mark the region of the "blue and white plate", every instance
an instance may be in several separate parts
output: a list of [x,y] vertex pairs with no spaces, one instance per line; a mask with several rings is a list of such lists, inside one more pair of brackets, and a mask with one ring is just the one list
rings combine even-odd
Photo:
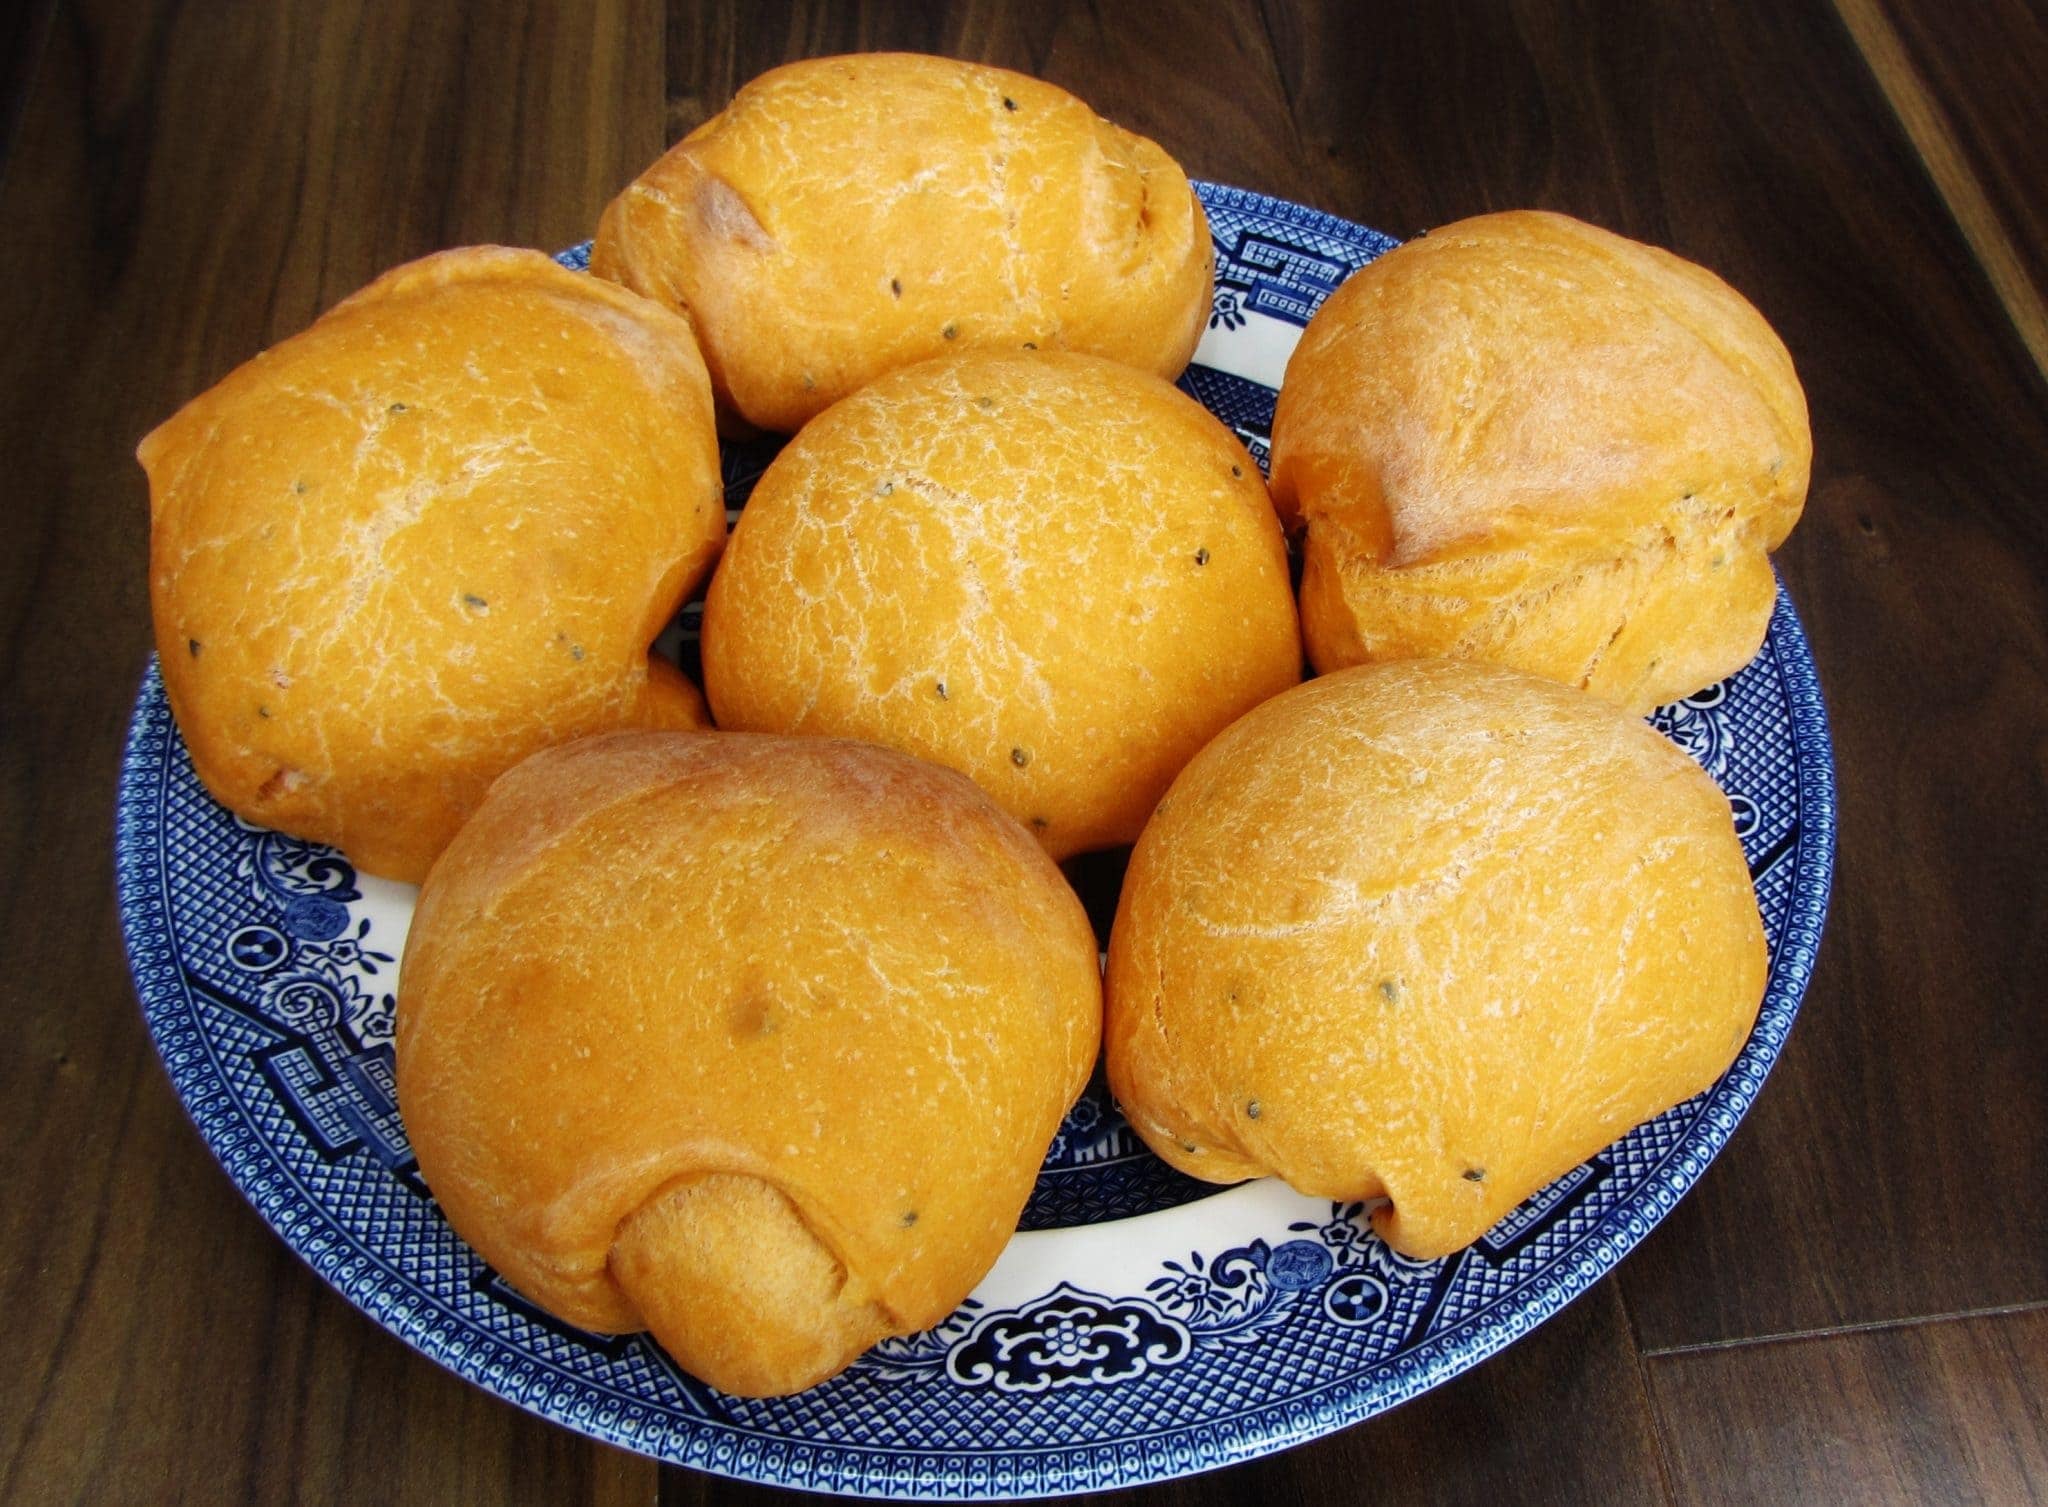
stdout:
[[[1471,1249],[1437,1263],[1405,1260],[1373,1237],[1359,1207],[1309,1199],[1268,1181],[1222,1190],[1182,1178],[1143,1150],[1097,1082],[1065,1121],[1015,1239],[974,1295],[940,1328],[883,1344],[837,1379],[789,1399],[739,1400],[698,1384],[645,1338],[595,1336],[559,1323],[521,1299],[449,1230],[419,1177],[394,1103],[392,1029],[396,974],[414,891],[357,874],[334,852],[239,822],[199,787],[153,668],[142,687],[129,738],[118,799],[117,871],[127,946],[149,1029],[198,1130],[266,1222],[338,1291],[405,1341],[483,1388],[574,1429],[662,1459],[749,1480],[886,1497],[996,1498],[1072,1492],[1169,1478],[1284,1448],[1371,1416],[1479,1362],[1548,1317],[1615,1265],[1699,1177],[1750,1105],[1787,1036],[1813,965],[1829,889],[1835,816],[1830,745],[1814,668],[1797,617],[1781,594],[1763,653],[1733,679],[1656,713],[1655,722],[1718,779],[1733,801],[1772,948],[1770,988],[1750,1042],[1717,1086],[1638,1129],[1532,1199]],[[1345,275],[1395,244],[1384,236],[1296,205],[1204,185],[1219,263],[1213,315],[1184,386],[1224,419],[1264,465],[1274,392],[1302,324]],[[726,461],[735,504],[765,463],[765,452],[736,449]]]

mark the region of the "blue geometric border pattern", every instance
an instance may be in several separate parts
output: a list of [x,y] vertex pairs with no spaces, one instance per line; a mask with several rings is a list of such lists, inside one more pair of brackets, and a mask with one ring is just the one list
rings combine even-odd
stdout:
[[1211,325],[1229,325],[1248,312],[1262,313],[1304,327],[1317,307],[1353,271],[1399,244],[1392,238],[1312,209],[1225,186],[1198,182],[1217,256]]
[[[1773,953],[1768,993],[1749,1043],[1718,1085],[1635,1131],[1531,1199],[1470,1250],[1441,1262],[1407,1262],[1375,1239],[1359,1206],[1310,1206],[1255,1229],[1227,1213],[1241,1195],[1176,1184],[1131,1139],[1105,1092],[1085,1095],[1054,1145],[1021,1244],[1082,1239],[1116,1219],[1115,1242],[1164,1220],[1196,1235],[1120,1270],[1072,1263],[1030,1289],[986,1287],[937,1329],[885,1343],[839,1378],[789,1399],[733,1399],[696,1383],[645,1338],[586,1335],[527,1305],[451,1233],[417,1175],[391,1093],[390,1038],[397,928],[340,856],[235,822],[199,788],[152,664],[131,723],[117,803],[116,870],[126,944],[147,1023],[176,1089],[204,1140],[265,1221],[333,1287],[408,1344],[501,1397],[605,1441],[734,1478],[880,1497],[987,1499],[1051,1495],[1165,1479],[1264,1454],[1381,1412],[1480,1361],[1554,1313],[1615,1265],[1698,1179],[1755,1098],[1790,1029],[1815,961],[1832,871],[1836,825],[1832,756],[1815,668],[1792,606],[1781,591],[1765,647],[1752,666],[1652,718],[1730,793]],[[1217,329],[1260,316],[1297,325],[1345,274],[1393,242],[1323,214],[1231,189],[1200,185],[1218,244]],[[1248,382],[1233,423],[1255,440],[1270,417],[1270,390]],[[734,504],[764,459],[734,454]]]

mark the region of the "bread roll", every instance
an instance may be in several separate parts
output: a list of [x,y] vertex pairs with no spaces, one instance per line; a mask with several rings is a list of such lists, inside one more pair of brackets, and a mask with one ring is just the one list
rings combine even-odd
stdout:
[[960,356],[889,375],[818,417],[782,451],[755,488],[706,600],[702,641],[707,693],[721,727],[866,738],[968,773],[1057,857],[1134,840],[1153,804],[1188,757],[1237,714],[1300,679],[1300,650],[1281,533],[1256,466],[1218,420],[1164,381],[1096,357],[1046,354]]
[[1106,1041],[1109,1082],[1139,1135],[1173,1166],[1215,1182],[1274,1174],[1304,1193],[1340,1200],[1390,1198],[1372,1217],[1387,1244],[1414,1258],[1435,1258],[1469,1245],[1526,1197],[1638,1124],[1712,1084],[1742,1048],[1764,994],[1768,958],[1758,910],[1726,798],[1698,766],[1644,723],[1602,701],[1523,672],[1457,661],[1413,661],[1337,672],[1266,703],[1222,733],[1183,772],[1134,851],[1113,930],[1108,962]]
[[1273,492],[1284,516],[1307,524],[1301,611],[1311,659],[1319,669],[1420,656],[1475,658],[1534,670],[1643,713],[1746,665],[1763,641],[1776,592],[1767,552],[1782,542],[1802,511],[1812,450],[1804,397],[1785,348],[1755,309],[1713,274],[1671,255],[1553,213],[1514,212],[1463,220],[1401,247],[1355,273],[1315,314],[1288,366],[1273,429]]
[[402,964],[397,1017],[398,1102],[424,1178],[456,1230],[523,1293],[565,1321],[606,1332],[649,1328],[687,1370],[732,1393],[791,1393],[838,1372],[880,1337],[924,1329],[948,1315],[993,1263],[1015,1226],[1048,1145],[1095,1062],[1101,1013],[1095,942],[1079,903],[1028,836],[961,777],[882,748],[832,740],[621,732],[538,754],[502,778],[436,866],[421,895]]
[[140,444],[151,493],[151,585],[156,639],[166,691],[200,778],[218,800],[247,820],[342,848],[360,869],[416,883],[494,778],[533,750],[600,729],[703,726],[702,699],[649,645],[712,562],[726,531],[708,380],[686,323],[658,306],[529,251],[487,247],[447,251],[393,270],[191,402]]
[[691,315],[726,413],[756,427],[787,432],[882,373],[957,349],[1065,348],[1105,355],[1171,379],[1187,364],[1209,310],[1213,256],[1202,206],[1178,165],[1153,142],[1111,125],[1062,89],[1006,70],[914,54],[873,54],[792,62],[757,78],[624,190],[602,215],[592,269]]

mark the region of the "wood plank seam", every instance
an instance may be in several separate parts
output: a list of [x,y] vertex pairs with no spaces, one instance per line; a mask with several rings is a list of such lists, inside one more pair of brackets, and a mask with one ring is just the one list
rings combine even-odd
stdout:
[[1910,61],[1900,37],[1877,0],[1832,0],[1835,10],[1928,173],[1936,192],[1954,219],[2038,369],[2048,378],[2048,304],[2031,280],[2007,230],[1962,151],[1951,122]]
[[1978,1308],[1857,1322],[1838,1325],[1651,1348],[1637,1347],[1645,1360],[1789,1342],[1826,1339],[1962,1321],[2011,1317],[2048,1309],[2047,1299]]
[[1633,1310],[1619,1281],[1612,1283],[1616,1302],[1622,1313],[1636,1381],[1648,1414],[1661,1500],[1674,1504],[1681,1501],[1676,1491],[1670,1444],[1665,1435],[1664,1421],[1650,1380],[1648,1360]]

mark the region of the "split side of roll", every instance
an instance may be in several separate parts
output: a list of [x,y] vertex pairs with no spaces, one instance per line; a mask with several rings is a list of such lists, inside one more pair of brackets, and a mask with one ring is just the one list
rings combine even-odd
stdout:
[[619,733],[536,755],[500,780],[424,885],[403,961],[397,1020],[398,1099],[423,1176],[455,1229],[525,1295],[568,1322],[603,1331],[650,1329],[687,1370],[728,1391],[759,1396],[797,1391],[840,1371],[880,1337],[928,1328],[951,1312],[993,1263],[1016,1225],[1050,1140],[1091,1072],[1100,1036],[1096,943],[1080,904],[1034,841],[962,777],[880,747],[826,739]]

